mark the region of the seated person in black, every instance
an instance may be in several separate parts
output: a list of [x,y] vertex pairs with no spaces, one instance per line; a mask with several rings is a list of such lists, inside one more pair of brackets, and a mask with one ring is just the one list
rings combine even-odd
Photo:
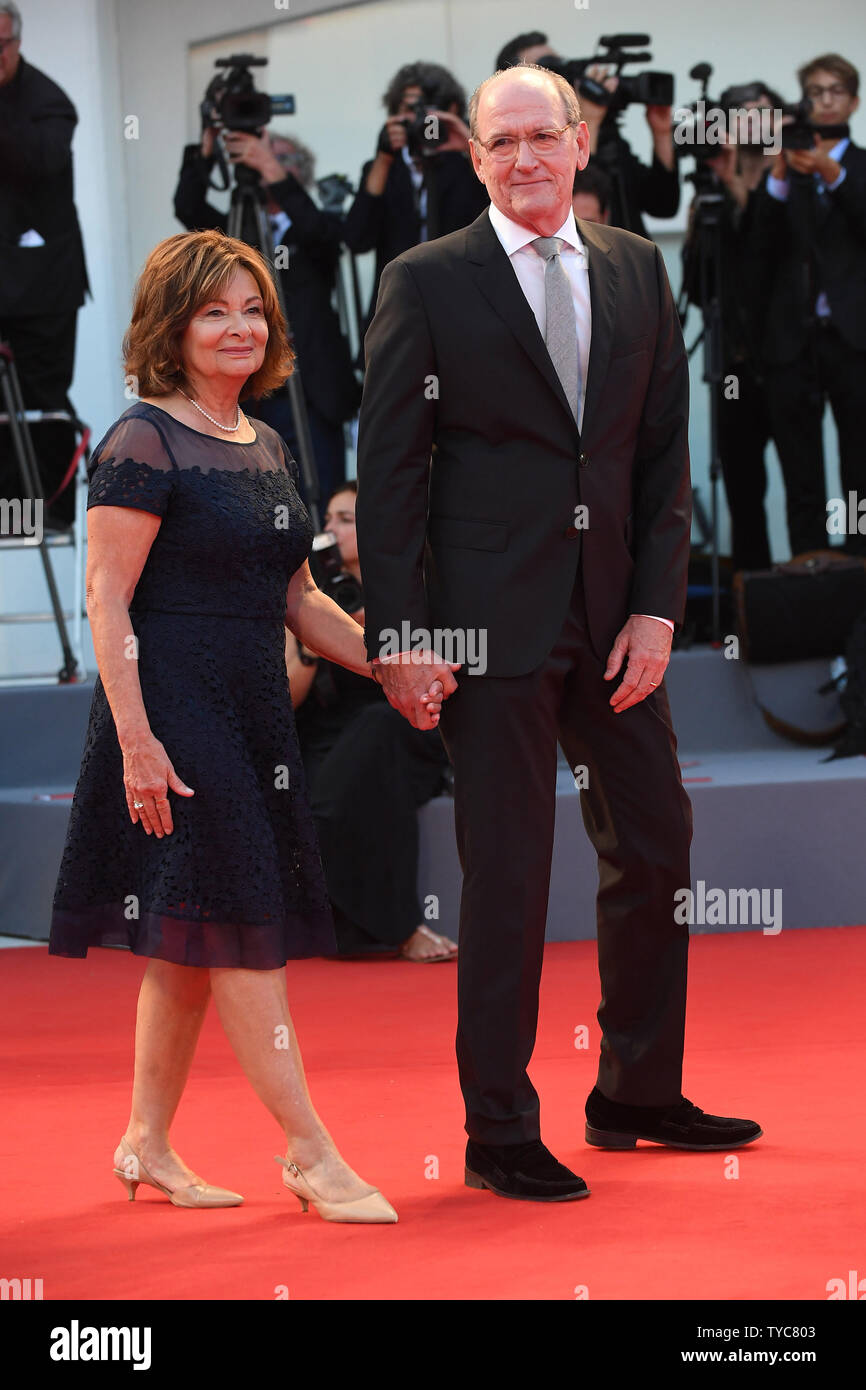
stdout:
[[[447,788],[448,759],[438,729],[417,730],[389,703],[380,685],[302,649],[293,633],[287,633],[286,660],[299,740],[341,956],[395,955],[409,960],[431,962],[456,958],[457,943],[435,932],[425,920],[418,894],[418,807]],[[344,568],[361,584],[354,519],[357,484],[350,480],[329,498],[323,526],[335,536]],[[350,615],[363,627],[364,614],[361,608]]]

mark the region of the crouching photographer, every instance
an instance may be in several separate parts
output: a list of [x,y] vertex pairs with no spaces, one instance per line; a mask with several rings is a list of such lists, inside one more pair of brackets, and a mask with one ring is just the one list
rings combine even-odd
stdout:
[[414,62],[398,70],[382,99],[389,116],[378,134],[375,157],[364,165],[356,197],[345,218],[344,241],[355,254],[376,250],[375,282],[364,329],[368,326],[375,306],[381,273],[387,263],[410,247],[460,229],[474,220],[489,203],[485,188],[475,176],[469,156],[469,132],[466,122],[466,98],[464,90],[448,70],[434,63]]
[[[340,954],[349,957],[392,955],[420,963],[455,959],[457,946],[426,923],[417,891],[419,834],[418,807],[447,788],[448,759],[438,729],[417,730],[389,703],[380,685],[304,649],[292,633],[287,633],[286,660],[292,700]],[[363,596],[355,530],[356,482],[348,482],[329,499],[324,519],[326,534],[317,538],[309,564],[318,584],[363,626]],[[320,546],[329,532],[335,544]]]

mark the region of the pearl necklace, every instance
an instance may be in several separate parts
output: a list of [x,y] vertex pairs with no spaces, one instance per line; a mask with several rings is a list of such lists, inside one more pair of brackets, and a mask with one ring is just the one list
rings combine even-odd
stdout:
[[179,392],[206,418],[222,430],[226,432],[235,432],[239,429],[241,421],[241,415],[239,403],[237,407],[237,420],[235,426],[231,427],[222,424],[207,412],[178,387]]

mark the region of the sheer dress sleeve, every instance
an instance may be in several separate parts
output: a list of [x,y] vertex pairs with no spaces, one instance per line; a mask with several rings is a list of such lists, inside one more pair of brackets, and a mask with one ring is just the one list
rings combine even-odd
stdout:
[[164,517],[168,508],[178,472],[176,463],[158,428],[149,420],[134,416],[119,420],[101,440],[90,461],[87,509],[96,506],[117,506],[146,511]]

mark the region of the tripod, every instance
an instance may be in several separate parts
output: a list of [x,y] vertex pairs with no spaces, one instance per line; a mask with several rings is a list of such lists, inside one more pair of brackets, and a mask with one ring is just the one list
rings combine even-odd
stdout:
[[[28,500],[33,504],[37,517],[41,514],[44,489],[42,484],[11,347],[0,340],[0,396],[3,406],[3,414],[0,419],[9,424],[12,442],[22,484],[22,503]],[[63,610],[45,538],[43,526],[39,524],[34,534],[34,542],[39,549],[54,618],[63,654],[63,665],[57,677],[62,684],[75,681],[81,673],[70,642]],[[76,604],[81,602],[76,589]]]
[[[293,336],[287,313],[280,276],[275,267],[273,241],[265,207],[265,192],[255,171],[243,164],[235,167],[235,182],[231,195],[227,226],[228,235],[246,242],[260,251],[270,269],[278,300],[290,340]],[[298,442],[299,464],[308,500],[308,509],[316,533],[321,530],[319,504],[320,495],[308,417],[301,381],[301,375],[296,363],[282,390],[287,392]]]
[[709,439],[709,468],[711,507],[710,525],[712,606],[712,641],[720,642],[719,522],[718,485],[722,470],[719,442],[719,388],[723,378],[723,346],[721,300],[721,228],[724,199],[717,177],[699,162],[695,171],[687,177],[695,184],[694,221],[683,269],[683,286],[678,309],[681,321],[685,319],[689,287],[697,284],[697,302],[704,320],[701,333],[689,352],[689,357],[703,341],[703,380],[710,390]]

